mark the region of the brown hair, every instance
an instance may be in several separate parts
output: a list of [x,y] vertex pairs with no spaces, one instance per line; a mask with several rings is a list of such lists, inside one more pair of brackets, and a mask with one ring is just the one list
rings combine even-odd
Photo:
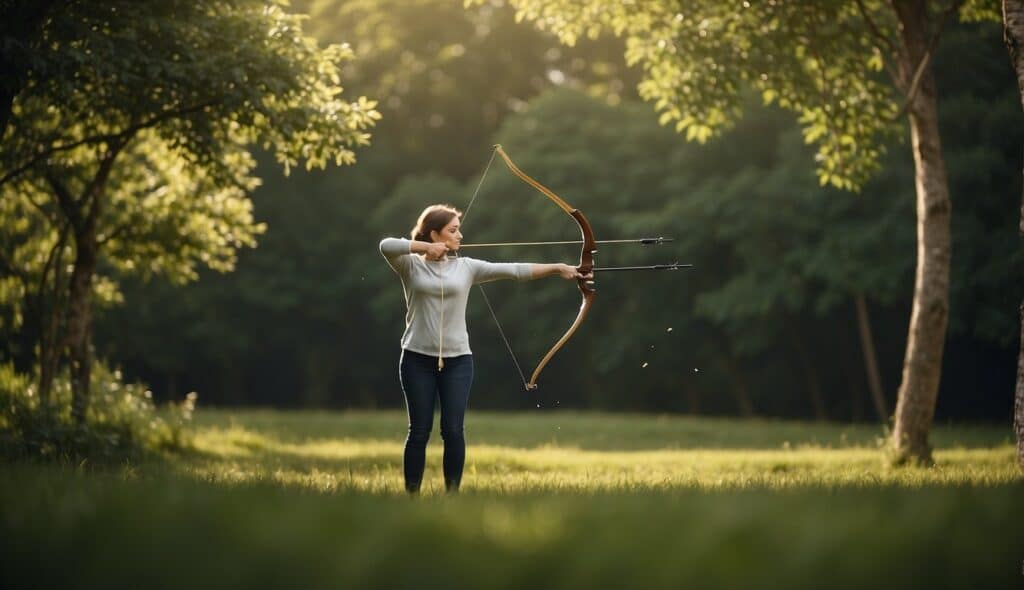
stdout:
[[436,204],[428,207],[423,210],[410,234],[412,240],[430,242],[431,240],[430,235],[431,231],[436,231],[439,233],[456,217],[461,217],[462,212],[452,206],[443,204]]

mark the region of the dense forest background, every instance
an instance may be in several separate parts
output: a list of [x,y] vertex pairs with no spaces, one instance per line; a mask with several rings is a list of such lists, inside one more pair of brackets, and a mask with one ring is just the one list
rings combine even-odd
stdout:
[[[467,311],[477,373],[471,406],[479,408],[565,407],[878,421],[865,356],[877,358],[885,415],[891,415],[903,359],[915,260],[914,176],[908,150],[894,143],[881,172],[857,194],[820,186],[810,164],[812,154],[792,116],[750,97],[746,116],[722,138],[700,146],[659,125],[654,111],[634,94],[638,75],[622,64],[620,41],[606,37],[568,49],[549,36],[515,23],[511,11],[496,5],[467,12],[459,2],[294,1],[294,11],[310,13],[307,29],[325,42],[349,42],[357,53],[344,78],[347,93],[377,97],[382,118],[356,166],[282,175],[268,155],[255,170],[264,182],[253,194],[256,218],[267,225],[255,248],[241,251],[234,273],[205,272],[188,286],[120,278],[122,302],[97,312],[96,352],[150,385],[158,399],[175,399],[198,390],[201,404],[297,407],[403,407],[396,369],[404,314],[401,285],[376,249],[384,236],[406,236],[421,208],[437,201],[465,207],[497,142],[525,169],[587,214],[599,239],[665,235],[676,240],[658,247],[611,246],[598,253],[602,264],[694,263],[692,271],[599,276],[597,301],[582,328],[545,371],[539,391],[526,394],[483,302],[474,292]],[[1011,414],[1024,257],[1016,235],[1024,122],[998,25],[952,25],[941,41],[933,66],[939,88],[941,126],[953,204],[953,259],[950,324],[936,419],[1006,420]],[[467,242],[575,239],[579,232],[571,221],[500,166],[493,166],[463,227]],[[551,280],[494,284],[487,292],[520,360],[531,367],[568,325],[580,301],[574,284]],[[571,247],[476,250],[469,255],[498,261],[573,262],[578,251]],[[18,340],[6,337],[7,354],[19,356]]]

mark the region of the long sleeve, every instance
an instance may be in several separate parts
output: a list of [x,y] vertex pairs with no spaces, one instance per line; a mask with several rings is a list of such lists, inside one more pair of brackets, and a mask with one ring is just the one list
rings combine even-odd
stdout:
[[472,271],[474,284],[489,282],[504,279],[514,279],[520,281],[525,281],[530,280],[532,272],[532,264],[528,263],[497,263],[469,258],[465,258],[465,260],[470,263]]
[[411,240],[403,238],[389,238],[382,239],[379,245],[379,250],[393,270],[401,276],[407,275],[411,261]]

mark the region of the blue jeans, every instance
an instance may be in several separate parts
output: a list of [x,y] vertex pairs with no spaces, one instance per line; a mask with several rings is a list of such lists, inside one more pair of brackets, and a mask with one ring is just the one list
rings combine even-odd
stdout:
[[469,354],[444,359],[444,368],[438,372],[437,358],[408,350],[403,350],[400,361],[400,380],[406,402],[409,423],[404,452],[404,475],[407,492],[418,492],[423,479],[426,447],[432,429],[435,399],[440,399],[440,432],[444,442],[443,469],[446,489],[451,492],[458,491],[465,461],[464,419],[473,377],[473,356]]

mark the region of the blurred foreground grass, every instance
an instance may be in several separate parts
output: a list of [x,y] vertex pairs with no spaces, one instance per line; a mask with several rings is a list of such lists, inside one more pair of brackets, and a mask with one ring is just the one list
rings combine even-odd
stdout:
[[320,587],[607,587],[668,588],[770,584],[811,589],[827,583],[843,586],[1021,587],[1024,556],[1024,477],[1015,466],[1010,428],[936,426],[934,437],[936,467],[887,469],[877,448],[881,430],[869,426],[557,412],[498,414],[471,412],[467,420],[468,459],[460,496],[441,494],[441,441],[435,430],[429,448],[424,494],[413,500],[402,492],[401,468],[405,418],[402,412],[198,411],[195,451],[163,462],[95,471],[56,466],[4,465],[0,471],[0,528],[4,559],[0,581],[3,587]]

